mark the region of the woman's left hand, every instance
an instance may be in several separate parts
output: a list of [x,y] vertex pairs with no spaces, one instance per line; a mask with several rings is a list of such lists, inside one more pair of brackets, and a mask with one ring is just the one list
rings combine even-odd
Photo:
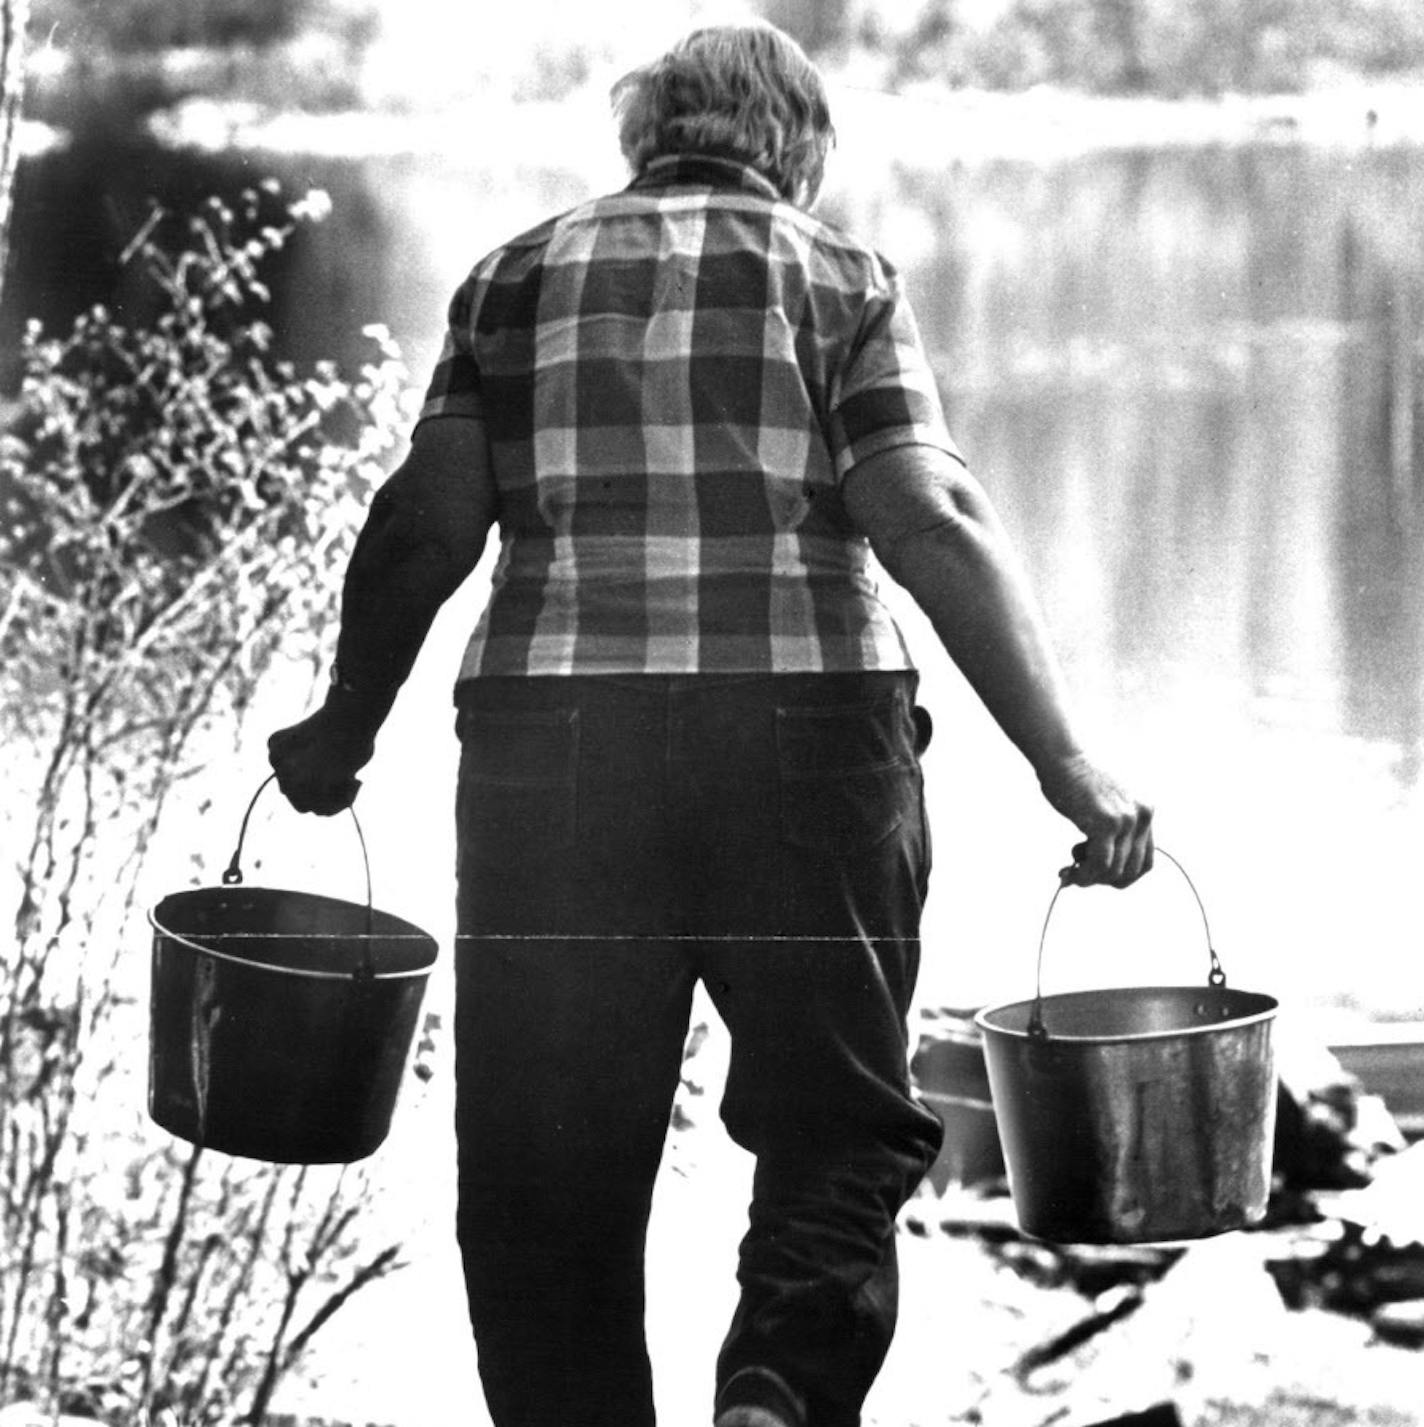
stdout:
[[369,738],[353,734],[348,725],[327,705],[298,723],[273,733],[268,740],[269,761],[277,777],[278,785],[295,810],[330,817],[352,806],[361,785],[355,774],[370,759],[374,744]]

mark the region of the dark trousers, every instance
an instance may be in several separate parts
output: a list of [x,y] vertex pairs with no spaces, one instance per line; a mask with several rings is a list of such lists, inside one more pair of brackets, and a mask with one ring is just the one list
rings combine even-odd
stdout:
[[937,1153],[941,1126],[908,1090],[906,1017],[918,968],[918,925],[930,865],[918,755],[929,735],[910,674],[479,679],[461,690],[457,988],[458,1232],[485,1393],[496,1427],[652,1427],[655,1413],[643,1325],[645,1231],[697,982],[702,982],[730,1031],[731,1057],[721,1116],[732,1138],[756,1157],[753,1200],[739,1263],[740,1302],[717,1364],[718,1407],[742,1400],[792,1407],[807,1427],[853,1427],[890,1342],[896,1314],[895,1216]]

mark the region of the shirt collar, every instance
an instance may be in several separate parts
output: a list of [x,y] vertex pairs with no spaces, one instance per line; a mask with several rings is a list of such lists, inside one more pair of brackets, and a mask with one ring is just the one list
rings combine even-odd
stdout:
[[776,201],[782,197],[770,179],[742,160],[726,156],[706,153],[677,153],[657,156],[647,162],[629,186],[633,192],[681,185],[710,186],[716,188],[738,188]]

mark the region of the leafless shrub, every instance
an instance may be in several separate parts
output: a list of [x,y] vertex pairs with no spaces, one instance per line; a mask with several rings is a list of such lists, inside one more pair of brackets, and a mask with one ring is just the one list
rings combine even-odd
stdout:
[[154,294],[152,317],[133,327],[96,308],[57,338],[29,328],[18,414],[0,441],[0,713],[9,767],[4,832],[14,848],[18,897],[13,936],[0,959],[0,1401],[30,1399],[55,1410],[87,1410],[115,1422],[258,1423],[282,1375],[350,1294],[396,1267],[398,1247],[360,1250],[360,1172],[256,1165],[173,1144],[145,1123],[141,1089],[116,1048],[136,1026],[131,965],[140,874],[176,785],[197,767],[212,731],[237,727],[276,651],[301,658],[332,618],[349,536],[396,429],[405,373],[387,335],[371,328],[372,360],[349,379],[327,364],[303,374],[273,356],[260,269],[304,221],[322,217],[324,194],[288,203],[268,184],[229,206],[215,199],[185,225],[157,210],[124,254]]

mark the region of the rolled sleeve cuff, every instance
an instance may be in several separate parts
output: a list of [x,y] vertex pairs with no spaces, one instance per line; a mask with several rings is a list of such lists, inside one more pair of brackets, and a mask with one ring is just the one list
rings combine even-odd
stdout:
[[416,426],[429,419],[448,416],[481,419],[484,414],[481,371],[470,345],[471,340],[465,317],[467,305],[463,288],[451,303],[451,321],[416,420]]
[[428,421],[452,417],[470,420],[483,420],[484,414],[483,404],[477,393],[458,396],[427,400],[418,412],[413,429],[417,428]]
[[891,449],[909,446],[924,446],[942,451],[967,469],[967,461],[952,439],[936,422],[928,425],[879,430],[871,433],[852,445],[841,448],[836,454],[836,480],[842,483],[852,470],[871,458]]

